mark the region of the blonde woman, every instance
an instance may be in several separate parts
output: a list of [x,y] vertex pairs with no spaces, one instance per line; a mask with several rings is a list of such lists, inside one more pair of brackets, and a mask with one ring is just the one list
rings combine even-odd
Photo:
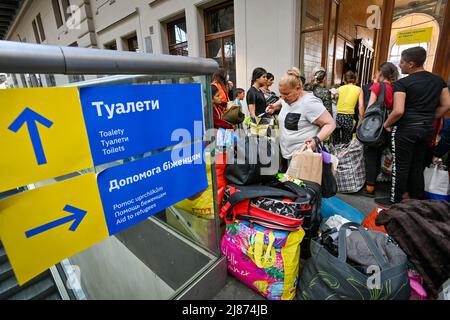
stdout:
[[279,118],[280,128],[280,142],[281,150],[284,161],[284,166],[287,166],[295,152],[301,148],[307,143],[315,150],[319,144],[330,136],[333,132],[336,126],[335,121],[325,107],[322,101],[311,93],[304,91],[299,69],[294,67],[288,71],[281,79],[279,83],[279,90],[281,99],[274,104],[267,107],[266,112],[270,114],[280,110]]

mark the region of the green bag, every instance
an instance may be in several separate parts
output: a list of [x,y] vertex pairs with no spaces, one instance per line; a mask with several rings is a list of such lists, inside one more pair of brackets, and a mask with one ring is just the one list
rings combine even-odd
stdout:
[[[381,252],[370,234],[377,231],[367,231],[359,224],[352,222],[343,225],[339,232],[338,258],[333,255],[323,246],[319,243],[317,238],[311,239],[311,258],[307,260],[299,280],[297,295],[298,300],[408,300],[411,294],[407,269],[407,260],[405,255],[404,263],[393,265],[388,262]],[[374,266],[379,272],[369,276],[359,271],[347,263],[347,240],[346,231],[351,228],[357,230],[362,236],[378,266]],[[362,246],[358,246],[358,250],[365,250]],[[374,278],[380,280],[375,282]]]

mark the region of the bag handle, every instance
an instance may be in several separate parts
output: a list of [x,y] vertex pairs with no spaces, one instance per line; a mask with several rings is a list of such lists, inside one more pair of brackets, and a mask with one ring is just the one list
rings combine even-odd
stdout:
[[254,259],[255,263],[259,268],[264,269],[271,266],[267,266],[267,262],[270,257],[272,248],[275,241],[275,237],[273,232],[270,232],[268,235],[269,242],[263,257],[264,235],[266,235],[262,232],[257,232],[255,238]]
[[354,227],[362,236],[366,243],[369,249],[374,256],[376,260],[381,268],[383,270],[388,268],[388,263],[382,255],[376,245],[374,241],[369,235],[367,231],[359,224],[354,222],[350,222],[341,226],[339,233],[339,243],[338,248],[339,254],[338,258],[340,261],[345,263],[347,259],[347,252],[346,243],[347,239],[346,232],[350,227]]

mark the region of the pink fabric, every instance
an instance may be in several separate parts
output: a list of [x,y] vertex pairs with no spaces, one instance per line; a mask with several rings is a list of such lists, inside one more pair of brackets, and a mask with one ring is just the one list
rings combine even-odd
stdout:
[[411,272],[409,270],[408,275],[410,280],[411,294],[410,300],[427,300],[428,296],[426,291],[425,290],[422,285],[423,280],[421,276],[416,276]]

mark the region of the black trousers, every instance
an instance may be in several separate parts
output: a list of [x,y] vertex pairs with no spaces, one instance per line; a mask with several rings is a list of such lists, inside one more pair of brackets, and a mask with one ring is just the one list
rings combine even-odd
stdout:
[[376,180],[381,170],[381,159],[383,151],[387,146],[377,147],[379,148],[365,146],[365,158],[366,180],[366,184],[370,186],[376,186]]
[[423,174],[425,157],[429,147],[428,147],[433,135],[433,125],[422,122],[400,126],[394,127],[391,138],[392,144],[392,152],[394,161],[393,166],[392,178],[391,201],[397,203],[402,201],[402,196],[405,192],[409,192],[410,199],[423,199],[424,189],[424,178]]

